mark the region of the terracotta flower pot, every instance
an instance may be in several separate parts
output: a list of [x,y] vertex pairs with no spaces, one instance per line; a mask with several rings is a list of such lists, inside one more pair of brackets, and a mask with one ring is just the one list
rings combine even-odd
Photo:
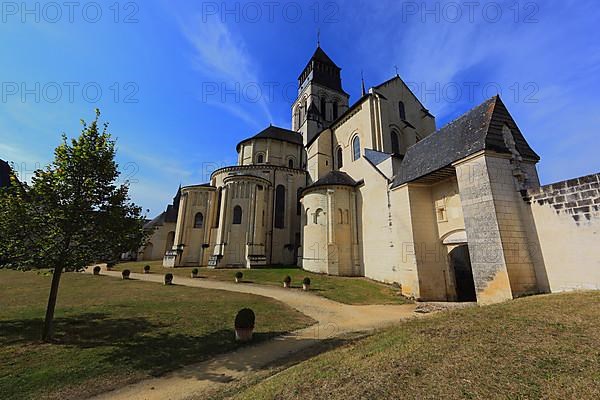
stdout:
[[252,340],[253,334],[253,329],[255,328],[251,327],[253,328],[235,328],[235,331],[236,341],[243,342],[248,342]]

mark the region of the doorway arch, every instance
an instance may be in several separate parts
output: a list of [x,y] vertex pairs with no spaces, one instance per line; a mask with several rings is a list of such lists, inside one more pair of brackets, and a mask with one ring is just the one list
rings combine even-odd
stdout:
[[470,302],[477,301],[477,297],[475,287],[468,245],[464,244],[456,247],[449,252],[449,262],[454,274],[456,293],[457,301],[462,302]]

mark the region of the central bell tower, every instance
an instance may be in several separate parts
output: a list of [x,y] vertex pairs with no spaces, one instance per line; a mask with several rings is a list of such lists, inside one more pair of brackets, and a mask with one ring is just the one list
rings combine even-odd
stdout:
[[349,95],[343,90],[341,80],[341,70],[322,49],[319,45],[298,79],[298,96],[292,107],[292,129],[302,134],[305,147],[320,131],[326,128],[348,109]]

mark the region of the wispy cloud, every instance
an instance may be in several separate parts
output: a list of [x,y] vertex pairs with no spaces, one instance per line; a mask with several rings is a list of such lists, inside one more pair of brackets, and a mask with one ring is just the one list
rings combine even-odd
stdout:
[[219,94],[208,99],[203,95],[201,100],[211,105],[222,108],[246,122],[258,127],[264,125],[264,121],[256,119],[253,109],[258,106],[265,119],[272,122],[273,118],[266,98],[262,95],[257,101],[244,99],[242,92],[239,101],[232,101],[230,97],[223,98],[222,93],[224,89],[244,92],[238,88],[245,88],[250,85],[262,87],[259,77],[257,63],[248,53],[246,43],[240,35],[236,35],[226,24],[215,18],[203,18],[199,15],[193,15],[189,17],[178,16],[179,27],[183,36],[187,39],[193,50],[191,57],[194,67],[200,72],[203,83],[212,83],[219,87]]

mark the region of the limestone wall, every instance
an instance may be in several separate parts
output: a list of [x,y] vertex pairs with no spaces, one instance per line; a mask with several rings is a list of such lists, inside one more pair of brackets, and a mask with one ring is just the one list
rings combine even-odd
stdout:
[[577,289],[600,289],[600,174],[596,174],[552,184],[528,191],[533,217],[549,285],[552,292],[556,292]]

